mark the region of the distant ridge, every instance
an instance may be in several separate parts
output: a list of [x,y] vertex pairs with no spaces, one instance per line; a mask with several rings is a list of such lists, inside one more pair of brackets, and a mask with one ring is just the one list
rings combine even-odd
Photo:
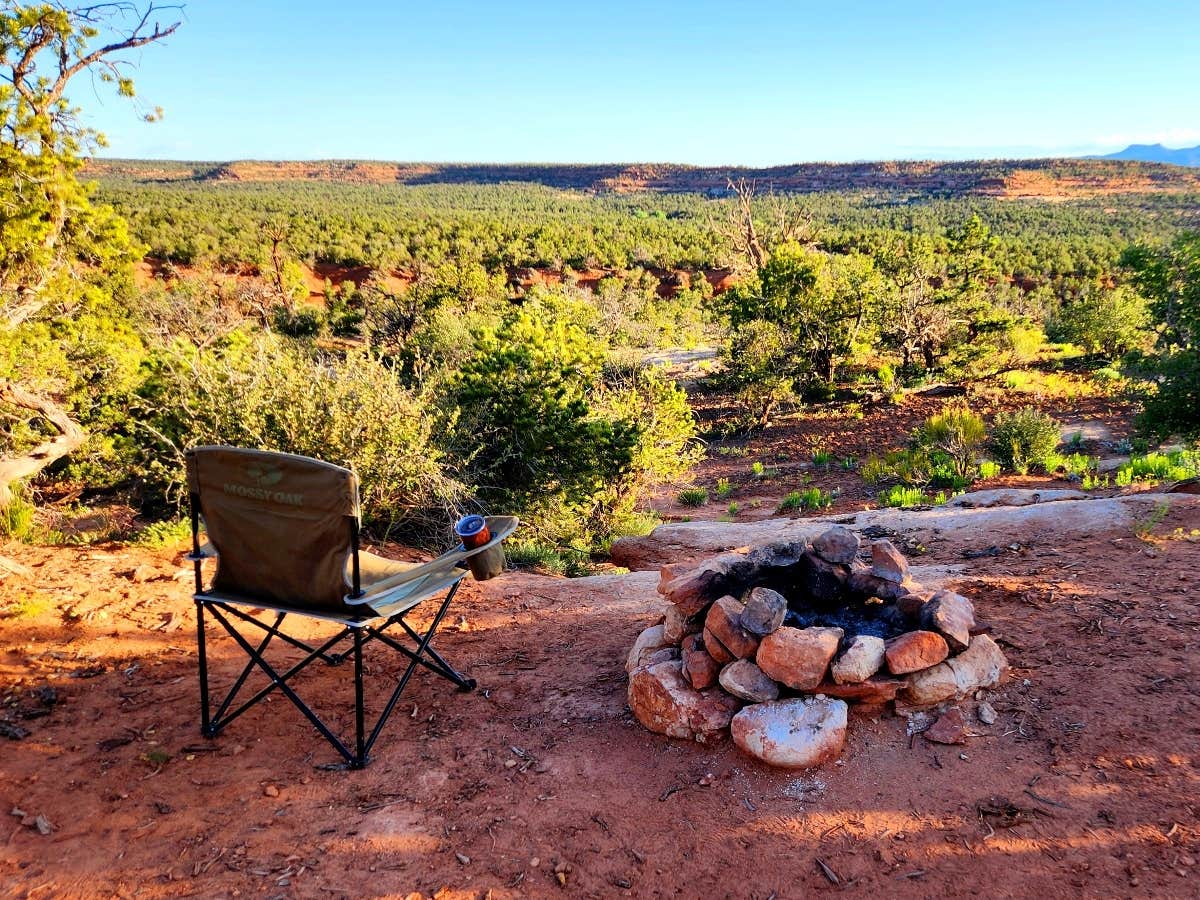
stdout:
[[1008,199],[1064,200],[1119,194],[1200,193],[1200,171],[1155,163],[1100,159],[1053,158],[1032,160],[930,161],[892,161],[849,163],[802,163],[764,168],[729,166],[693,166],[667,163],[609,164],[492,164],[401,162],[353,160],[191,162],[151,160],[93,159],[86,164],[85,176],[112,182],[151,184],[189,182],[220,186],[268,182],[320,182],[369,185],[495,185],[507,183],[534,184],[553,189],[622,194],[639,192],[700,193],[715,197],[727,195],[729,180],[747,179],[756,182],[760,190],[793,193],[856,190],[915,196],[987,196]]
[[1119,151],[1109,154],[1085,157],[1091,159],[1124,160],[1166,164],[1191,167],[1200,167],[1200,146],[1176,149],[1168,148],[1160,143],[1154,144],[1132,144]]

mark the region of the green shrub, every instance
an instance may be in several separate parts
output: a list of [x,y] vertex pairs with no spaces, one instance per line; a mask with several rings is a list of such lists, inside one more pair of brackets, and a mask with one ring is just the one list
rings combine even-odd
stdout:
[[731,517],[735,517],[738,513],[740,509],[740,505],[735,501],[729,503],[727,510],[727,514]]
[[151,548],[168,548],[176,546],[190,539],[191,533],[190,521],[185,518],[180,519],[168,519],[150,523],[138,531],[131,542],[136,545]]
[[1139,456],[1133,456],[1130,461],[1119,468],[1116,477],[1117,484],[1125,487],[1135,481],[1176,481],[1200,475],[1200,451],[1175,451],[1170,453],[1150,453]]
[[34,540],[38,530],[35,521],[35,507],[24,490],[18,487],[11,495],[9,502],[0,509],[0,536],[23,542]]
[[355,469],[361,481],[364,522],[382,538],[392,536],[440,544],[466,498],[462,485],[448,474],[444,457],[431,438],[437,421],[428,401],[402,386],[392,370],[368,352],[334,356],[306,351],[285,340],[265,333],[251,337],[238,333],[225,343],[203,350],[175,347],[156,353],[136,404],[135,415],[151,427],[129,435],[141,451],[137,472],[152,511],[168,512],[183,493],[181,450],[190,445],[210,443],[259,448],[312,456]]
[[877,499],[881,506],[888,507],[905,507],[939,505],[946,502],[947,496],[943,491],[931,496],[918,488],[895,485],[877,495]]
[[817,510],[826,508],[832,505],[833,501],[832,495],[817,488],[813,487],[802,491],[794,491],[788,494],[778,505],[777,512],[784,512],[798,510]]
[[914,437],[916,448],[943,453],[948,461],[955,480],[967,483],[974,475],[978,453],[987,436],[986,428],[983,419],[971,411],[965,403],[948,405],[925,421],[917,430]]
[[724,500],[729,498],[734,491],[734,487],[728,478],[720,478],[717,482],[715,494],[718,499]]
[[1058,447],[1061,431],[1059,423],[1049,415],[1033,407],[1025,407],[1015,412],[1000,412],[994,420],[988,448],[1002,465],[1021,474],[1027,474],[1031,467],[1045,468],[1045,464]]
[[686,488],[678,493],[677,498],[679,504],[690,507],[700,507],[706,505],[709,500],[709,494],[707,489],[700,487]]
[[828,470],[834,460],[834,453],[821,449],[816,449],[812,454],[812,462],[815,467]]
[[1000,475],[1002,468],[999,463],[991,460],[985,460],[980,463],[978,469],[979,478],[984,479],[989,479],[994,478]]

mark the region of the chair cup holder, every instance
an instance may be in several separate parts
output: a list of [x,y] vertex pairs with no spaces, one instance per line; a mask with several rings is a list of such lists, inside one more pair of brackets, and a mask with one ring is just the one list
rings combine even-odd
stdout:
[[468,558],[467,563],[475,581],[486,581],[503,573],[506,567],[506,557],[502,544],[498,542],[492,546]]

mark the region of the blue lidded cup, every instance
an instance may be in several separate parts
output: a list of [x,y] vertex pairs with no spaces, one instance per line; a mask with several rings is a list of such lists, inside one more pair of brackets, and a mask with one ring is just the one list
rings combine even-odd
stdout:
[[487,543],[491,537],[486,520],[482,515],[475,514],[463,517],[455,524],[455,533],[461,541],[465,549],[470,550],[480,547]]

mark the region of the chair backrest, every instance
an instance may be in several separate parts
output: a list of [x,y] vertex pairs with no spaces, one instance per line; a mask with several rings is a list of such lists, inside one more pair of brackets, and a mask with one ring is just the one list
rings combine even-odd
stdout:
[[189,488],[203,518],[208,538],[218,555],[218,566],[211,590],[301,609],[344,611],[349,587],[346,564],[355,550],[359,514],[358,479],[352,471],[314,459],[288,454],[218,446],[201,446],[186,451]]

